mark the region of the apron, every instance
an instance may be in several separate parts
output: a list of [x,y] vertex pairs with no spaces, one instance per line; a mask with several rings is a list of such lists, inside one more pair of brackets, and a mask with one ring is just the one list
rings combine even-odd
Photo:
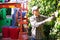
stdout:
[[[39,40],[44,38],[45,37],[44,33],[43,24],[41,25],[40,26],[36,28],[36,39]],[[36,16],[36,21],[39,22],[43,21],[45,19],[43,17],[39,16],[37,18]]]

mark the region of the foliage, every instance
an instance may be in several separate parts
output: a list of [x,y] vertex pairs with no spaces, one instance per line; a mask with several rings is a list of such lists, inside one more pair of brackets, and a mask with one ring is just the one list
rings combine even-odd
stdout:
[[49,14],[50,14],[56,10],[57,9],[57,5],[56,0],[32,0],[29,4],[29,13],[31,13],[31,8],[36,5],[39,7],[40,13],[44,15],[49,16]]
[[53,27],[51,31],[50,29],[50,36],[55,35],[52,37],[57,39],[55,40],[60,40],[60,8],[59,9],[60,6],[60,2],[58,0],[58,6],[57,7],[59,8],[58,11],[58,17],[56,19],[54,27]]

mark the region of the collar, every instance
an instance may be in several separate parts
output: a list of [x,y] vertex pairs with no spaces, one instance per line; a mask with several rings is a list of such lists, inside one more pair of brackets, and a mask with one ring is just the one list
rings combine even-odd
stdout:
[[36,16],[34,15],[34,17],[38,17]]
[[36,17],[35,14],[34,17]]

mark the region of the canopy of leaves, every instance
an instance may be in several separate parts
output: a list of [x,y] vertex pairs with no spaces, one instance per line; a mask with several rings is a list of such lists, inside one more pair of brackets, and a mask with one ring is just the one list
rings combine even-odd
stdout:
[[48,16],[57,9],[57,0],[32,0],[29,4],[29,13],[31,13],[31,8],[36,5],[39,7],[40,13],[41,14]]

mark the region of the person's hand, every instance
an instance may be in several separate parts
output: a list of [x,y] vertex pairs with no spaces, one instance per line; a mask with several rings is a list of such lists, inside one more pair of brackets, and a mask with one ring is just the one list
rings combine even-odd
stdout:
[[58,11],[54,12],[55,16],[56,17],[58,17]]
[[55,17],[55,14],[53,12],[52,16]]
[[57,11],[55,12],[53,12],[55,13],[51,15],[54,17],[58,17],[58,11]]
[[52,13],[52,18],[53,16],[52,20],[55,20],[56,18],[55,12],[53,15]]

